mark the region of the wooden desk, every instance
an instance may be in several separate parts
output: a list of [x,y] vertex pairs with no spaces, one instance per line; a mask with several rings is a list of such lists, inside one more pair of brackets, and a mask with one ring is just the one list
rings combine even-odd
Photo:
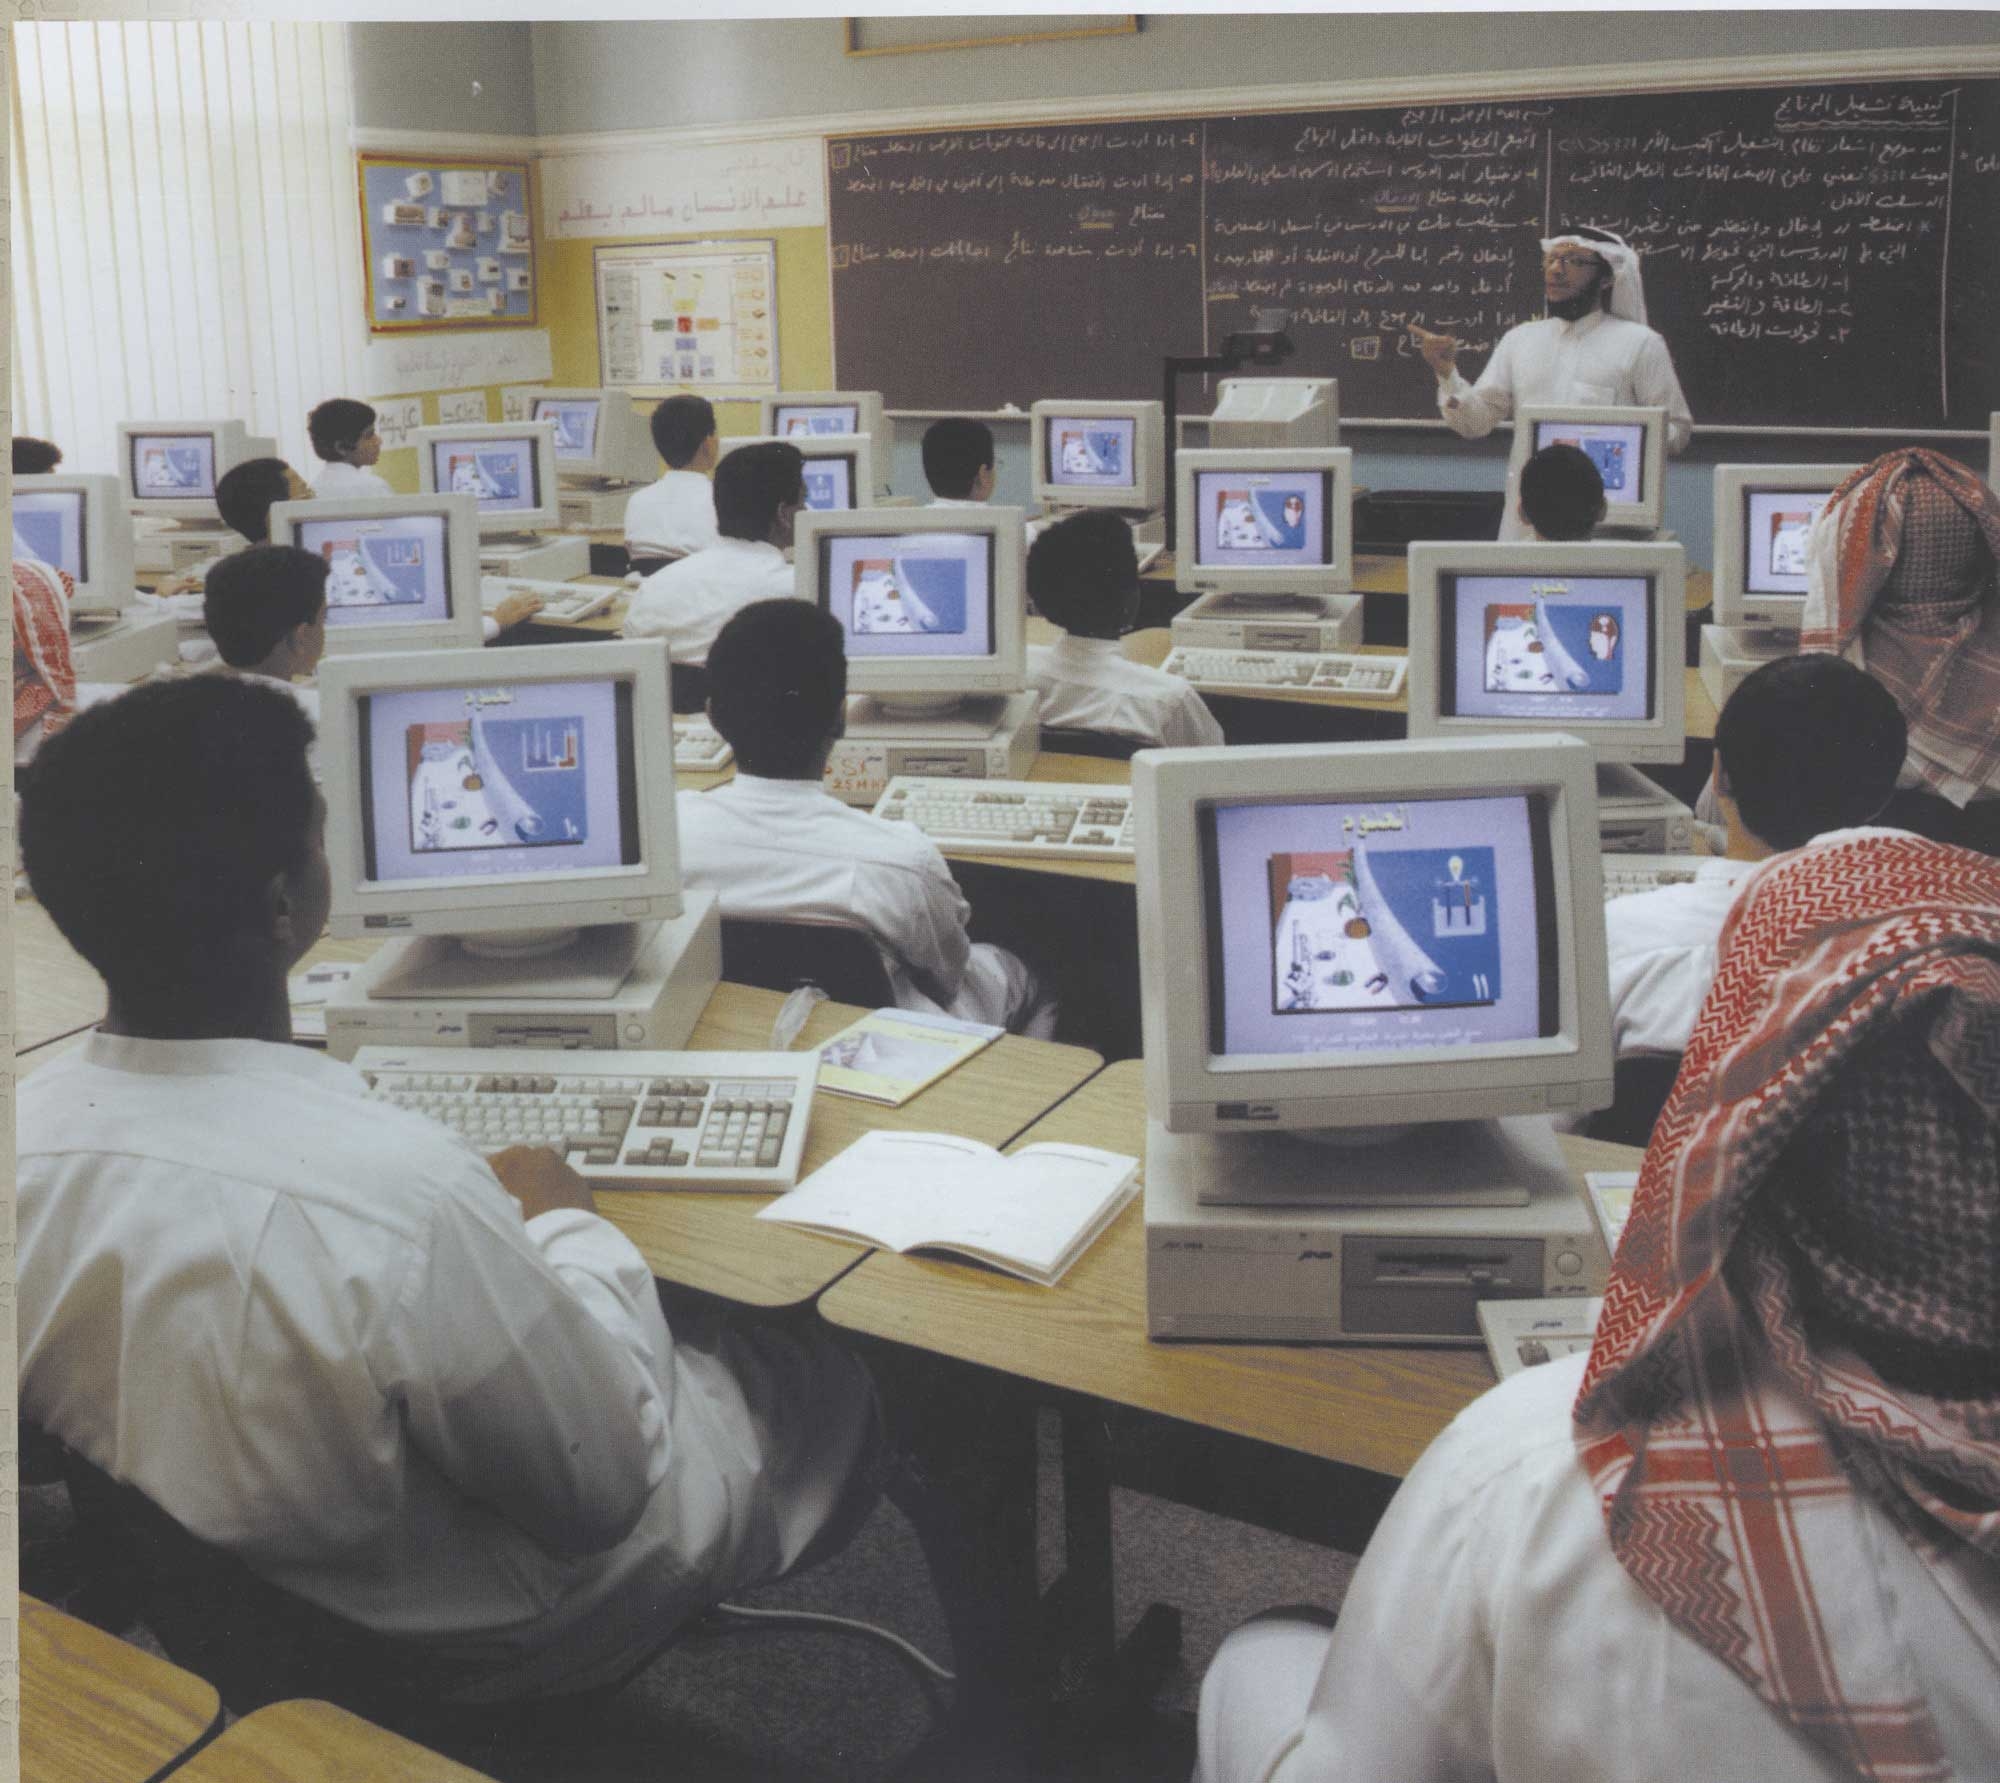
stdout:
[[190,1750],[221,1722],[221,1704],[217,1691],[204,1680],[25,1594],[20,1594],[21,1776],[37,1783],[140,1783]]
[[[852,1245],[755,1221],[754,1213],[772,1197],[737,1193],[627,1192],[600,1192],[599,1209],[635,1242],[657,1278],[754,1306],[781,1307],[809,1300],[866,1254]],[[802,1174],[817,1168],[872,1127],[949,1131],[1003,1146],[1098,1071],[1103,1059],[1085,1048],[1006,1036],[897,1110],[823,1092],[815,1097]],[[688,1041],[688,1050],[769,1050],[771,1026],[785,997],[779,993],[725,982],[715,991]],[[856,1007],[828,1001],[814,1008],[797,1045],[819,1045],[865,1013]],[[44,1044],[17,1062],[18,1078],[81,1044],[80,1032]],[[362,959],[378,942],[322,942],[311,957]]]
[[326,1702],[298,1700],[269,1705],[235,1722],[173,1775],[190,1783],[398,1783],[492,1783],[491,1779]]
[[[820,1311],[836,1325],[954,1357],[1049,1386],[1286,1448],[1317,1459],[1400,1477],[1454,1415],[1496,1379],[1483,1349],[1156,1343],[1146,1338],[1144,1218],[1137,1200],[1053,1290],[962,1264],[878,1251],[821,1297]],[[1140,1061],[1115,1063],[1020,1137],[1019,1144],[1065,1139],[1144,1156],[1144,1104]],[[1573,1168],[1636,1169],[1640,1151],[1581,1139],[1563,1140]]]
[[[808,1301],[865,1256],[866,1248],[757,1221],[754,1216],[772,1197],[734,1193],[658,1193],[607,1190],[597,1196],[599,1209],[633,1240],[658,1278],[754,1306],[779,1307]],[[1006,1036],[896,1110],[821,1092],[814,1101],[802,1175],[816,1169],[870,1129],[947,1130],[1003,1146],[1100,1070],[1100,1056],[1081,1048]],[[769,1049],[771,1024],[785,998],[776,992],[725,983],[716,991],[689,1041],[690,1049]],[[825,1001],[815,1008],[796,1045],[802,1048],[822,1044],[864,1012],[852,1006]]]

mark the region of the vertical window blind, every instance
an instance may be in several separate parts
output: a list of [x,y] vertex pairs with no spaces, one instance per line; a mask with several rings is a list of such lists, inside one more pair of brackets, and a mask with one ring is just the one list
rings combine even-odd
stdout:
[[116,426],[121,421],[239,418],[309,477],[317,466],[305,434],[306,411],[331,395],[362,395],[361,273],[346,31],[339,23],[185,22],[22,23],[12,29],[10,183],[13,431],[55,439],[70,470],[115,470]]

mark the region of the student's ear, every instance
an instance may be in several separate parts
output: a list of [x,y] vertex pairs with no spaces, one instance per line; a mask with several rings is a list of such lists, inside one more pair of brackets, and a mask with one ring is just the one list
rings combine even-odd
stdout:
[[281,871],[266,884],[264,895],[265,936],[275,947],[290,951],[298,938],[295,933],[297,912],[290,877]]

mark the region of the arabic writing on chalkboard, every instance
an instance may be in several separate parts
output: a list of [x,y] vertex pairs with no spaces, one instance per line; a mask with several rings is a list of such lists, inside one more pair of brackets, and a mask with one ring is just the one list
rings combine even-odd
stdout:
[[2000,372],[1981,288],[2000,271],[2000,83],[1986,81],[1650,94],[853,137],[827,144],[837,372],[843,386],[882,389],[893,406],[990,408],[1047,395],[1128,395],[1158,389],[1164,355],[1202,352],[1259,306],[1288,308],[1298,352],[1287,372],[1340,378],[1345,416],[1433,417],[1433,383],[1407,337],[1412,323],[1460,336],[1472,373],[1506,329],[1543,313],[1538,240],[1551,226],[1590,222],[1621,232],[1642,253],[1651,322],[1667,336],[1697,421],[1759,425],[1975,426],[2000,402]]

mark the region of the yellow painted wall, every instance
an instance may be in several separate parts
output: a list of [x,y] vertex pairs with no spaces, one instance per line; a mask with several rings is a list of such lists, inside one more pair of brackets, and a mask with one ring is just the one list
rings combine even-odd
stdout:
[[[821,227],[784,230],[752,230],[667,237],[656,235],[583,239],[540,239],[537,251],[543,285],[541,317],[551,336],[553,381],[556,385],[595,386],[600,382],[595,310],[594,253],[597,248],[649,243],[712,241],[774,241],[777,285],[777,354],[782,388],[819,390],[830,386],[832,371],[829,268],[826,231]],[[759,414],[754,401],[717,401],[718,430],[727,437],[755,433]],[[652,399],[640,398],[636,406],[649,414]]]

